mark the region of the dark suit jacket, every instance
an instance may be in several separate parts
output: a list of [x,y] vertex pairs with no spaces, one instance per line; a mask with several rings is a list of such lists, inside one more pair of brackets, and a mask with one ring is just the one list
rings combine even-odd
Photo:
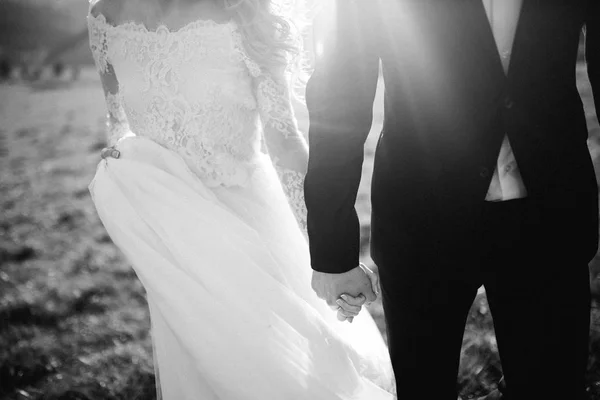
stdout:
[[382,255],[393,241],[385,236],[399,234],[423,245],[440,230],[457,236],[477,220],[476,208],[484,201],[504,136],[508,135],[530,198],[543,209],[566,214],[565,220],[573,221],[578,249],[589,261],[596,252],[598,239],[598,190],[586,141],[588,134],[583,107],[576,85],[576,64],[580,34],[585,27],[588,73],[596,99],[596,111],[600,102],[600,0],[524,0],[515,39],[509,72],[504,73],[482,0],[337,0],[334,34],[328,37],[307,88],[307,103],[310,119],[309,140],[310,158],[305,187],[312,266],[315,270],[333,273],[345,272],[359,264],[359,223],[354,207],[361,174],[364,144],[372,122],[372,109],[381,61],[385,86],[385,115],[383,129],[376,151],[372,188],[372,256]]

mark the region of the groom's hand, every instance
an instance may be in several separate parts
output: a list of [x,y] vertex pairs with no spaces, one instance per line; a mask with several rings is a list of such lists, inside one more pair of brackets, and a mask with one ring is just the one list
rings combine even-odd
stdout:
[[336,301],[344,294],[357,298],[362,294],[368,303],[375,301],[377,297],[373,289],[372,281],[364,270],[359,266],[347,272],[339,274],[332,274],[313,271],[312,280],[312,287],[318,297],[326,301],[333,310],[337,310],[339,306]]

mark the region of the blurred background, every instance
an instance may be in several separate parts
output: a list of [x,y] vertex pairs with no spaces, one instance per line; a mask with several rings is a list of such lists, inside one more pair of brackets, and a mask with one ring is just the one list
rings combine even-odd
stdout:
[[[0,399],[123,399],[155,399],[148,311],[144,291],[135,274],[111,241],[97,217],[87,189],[99,160],[99,151],[105,145],[104,98],[88,47],[86,20],[88,2],[84,0],[0,0],[0,249]],[[501,397],[502,373],[493,328],[492,317],[482,289],[473,305],[466,328],[457,383],[461,399],[496,399]],[[366,160],[357,205],[362,225],[363,261],[370,265],[368,250],[370,215],[369,190],[375,144],[383,119],[381,82],[374,108],[374,124],[365,149]],[[595,297],[592,318],[590,357],[587,380],[588,390],[593,400],[600,400],[600,256],[590,264],[590,284]],[[586,109],[589,131],[589,148],[600,176],[600,131],[594,111],[591,92],[582,55],[577,69],[578,85]],[[522,339],[534,346],[547,327],[522,327]],[[385,336],[385,326],[381,305],[375,302],[370,308]],[[305,107],[296,103],[300,126],[305,133],[308,123]],[[436,359],[431,359],[431,382],[436,382]],[[524,304],[521,312],[533,314],[537,311]],[[553,382],[538,382],[540,386]]]

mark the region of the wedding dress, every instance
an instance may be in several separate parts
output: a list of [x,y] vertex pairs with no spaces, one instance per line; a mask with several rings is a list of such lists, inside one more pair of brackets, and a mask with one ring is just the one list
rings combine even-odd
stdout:
[[282,173],[283,186],[270,158],[261,149],[262,132],[272,128],[285,136],[296,127],[291,105],[275,81],[247,56],[236,24],[199,20],[174,31],[162,26],[153,31],[135,22],[111,26],[102,15],[88,15],[91,48],[104,85],[109,113],[110,142],[120,151],[120,157],[100,161],[90,189],[96,209],[112,240],[124,253],[146,289],[150,311],[159,396],[166,400],[275,400],[298,399],[324,400],[347,399],[382,400],[393,399],[393,377],[387,349],[370,315],[364,310],[351,324],[338,322],[335,313],[311,291],[309,247],[295,216],[303,220],[302,178],[293,173]]

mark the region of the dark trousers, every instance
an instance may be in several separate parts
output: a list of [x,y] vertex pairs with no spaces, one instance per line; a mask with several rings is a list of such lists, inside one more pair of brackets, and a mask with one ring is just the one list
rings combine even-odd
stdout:
[[528,199],[481,204],[481,216],[476,225],[453,236],[453,232],[442,232],[428,254],[426,242],[416,243],[410,248],[389,238],[389,251],[381,252],[377,261],[381,278],[382,295],[387,324],[390,353],[397,381],[398,399],[457,400],[456,382],[465,322],[478,288],[484,284],[493,319],[506,386],[505,395],[506,400],[557,399],[581,400],[585,398],[584,379],[588,356],[590,301],[588,261],[574,253],[574,249],[565,243],[575,243],[572,236],[578,233],[568,229],[568,219],[541,211]]

